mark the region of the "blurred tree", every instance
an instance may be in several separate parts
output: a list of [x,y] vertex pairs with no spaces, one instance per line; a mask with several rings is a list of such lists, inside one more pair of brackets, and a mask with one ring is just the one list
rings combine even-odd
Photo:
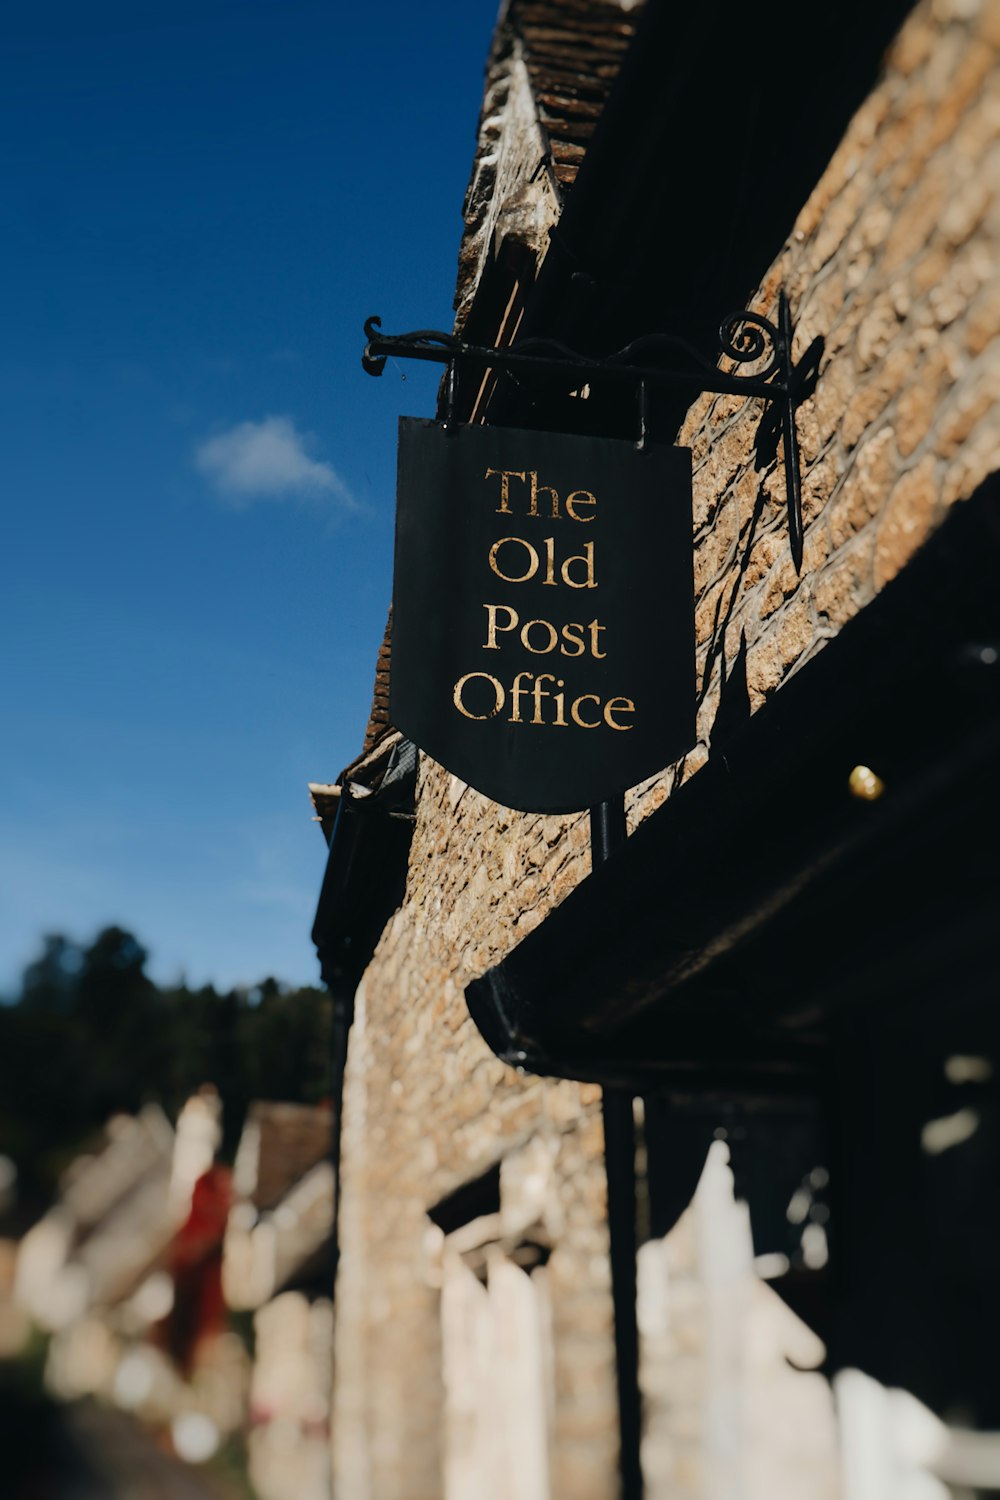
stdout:
[[81,947],[60,934],[47,934],[42,938],[43,949],[39,958],[27,966],[23,974],[21,990],[21,1003],[27,1009],[64,1015],[72,1006],[75,988],[84,959]]

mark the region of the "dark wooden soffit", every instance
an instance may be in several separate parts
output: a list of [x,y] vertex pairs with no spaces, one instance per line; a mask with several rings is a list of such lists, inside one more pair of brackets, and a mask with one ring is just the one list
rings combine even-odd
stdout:
[[[1000,833],[1000,484],[996,477],[953,513],[901,575],[752,718],[734,716],[725,734],[714,736],[710,761],[637,830],[622,852],[590,876],[502,962],[467,989],[468,1007],[487,1041],[504,1060],[539,1072],[639,1082],[658,1076],[678,1086],[796,1087],[822,1066],[831,1033],[851,1007],[885,1006],[936,985],[941,996],[974,995],[995,973],[1000,954],[998,837]],[[878,800],[861,801],[849,791],[849,775],[858,764],[872,768],[886,786]],[[736,705],[748,704],[740,660],[729,665],[727,694]]]

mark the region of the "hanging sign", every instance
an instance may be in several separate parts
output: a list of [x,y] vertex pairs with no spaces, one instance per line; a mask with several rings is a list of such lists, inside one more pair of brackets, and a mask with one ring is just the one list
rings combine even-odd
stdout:
[[695,743],[695,703],[690,450],[666,446],[641,452],[629,441],[479,426],[452,427],[405,417],[400,424],[390,707],[392,724],[451,772],[495,801],[517,810],[554,813],[582,810],[629,788],[667,765]]

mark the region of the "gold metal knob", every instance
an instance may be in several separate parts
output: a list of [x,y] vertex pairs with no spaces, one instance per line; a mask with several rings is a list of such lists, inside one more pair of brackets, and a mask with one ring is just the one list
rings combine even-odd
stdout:
[[861,800],[868,801],[874,801],[881,797],[885,790],[885,784],[881,779],[872,769],[865,765],[859,764],[854,767],[849,776],[848,784],[851,795]]

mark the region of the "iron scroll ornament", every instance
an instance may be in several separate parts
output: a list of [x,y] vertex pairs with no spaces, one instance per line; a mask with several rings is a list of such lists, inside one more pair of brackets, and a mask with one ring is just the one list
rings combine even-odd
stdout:
[[647,334],[602,360],[582,355],[554,339],[530,338],[503,349],[477,345],[441,330],[425,329],[397,335],[383,334],[379,316],[368,317],[364,325],[366,341],[361,363],[367,374],[381,377],[388,357],[446,364],[449,368],[445,402],[445,424],[453,423],[456,367],[460,365],[524,375],[545,376],[570,388],[604,379],[634,385],[638,400],[640,448],[644,446],[647,391],[649,386],[672,386],[690,391],[693,396],[706,392],[735,395],[776,404],[783,444],[787,518],[791,553],[796,570],[801,570],[803,538],[800,459],[795,413],[798,404],[810,390],[814,367],[808,356],[797,369],[792,360],[792,323],[787,295],[780,292],[777,324],[750,309],[733,312],[722,320],[719,331],[719,354],[737,367],[728,371],[687,341],[670,333]]
[[[770,350],[769,362],[752,377],[719,371],[718,365],[689,342],[675,335],[659,333],[644,336],[599,361],[578,353],[559,340],[542,337],[528,338],[502,350],[468,343],[459,336],[436,330],[419,330],[397,335],[382,334],[380,317],[370,316],[363,325],[367,341],[362,358],[363,369],[372,376],[381,376],[389,356],[448,363],[454,360],[498,369],[549,372],[574,380],[582,373],[616,379],[686,383],[709,377],[699,388],[772,398],[781,393],[781,382],[774,379],[787,363],[787,347],[781,330],[762,315],[747,310],[730,314],[719,325],[720,354],[741,365],[757,364]],[[662,356],[677,350],[690,360],[689,368],[665,366]]]

